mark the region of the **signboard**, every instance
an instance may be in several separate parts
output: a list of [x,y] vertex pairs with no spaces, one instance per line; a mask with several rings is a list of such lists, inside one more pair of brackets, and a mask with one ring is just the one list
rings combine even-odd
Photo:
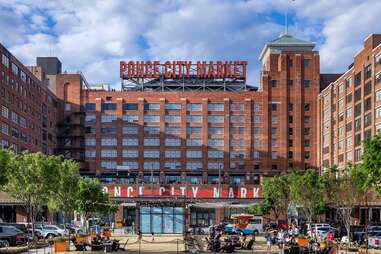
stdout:
[[191,61],[166,61],[163,63],[159,61],[120,61],[120,75],[121,79],[134,79],[138,78],[155,79],[189,79],[193,78],[202,79],[239,79],[246,80],[247,65],[247,61],[198,61],[195,63]]
[[260,186],[256,185],[232,186],[224,185],[219,188],[218,185],[178,185],[167,185],[163,186],[159,185],[155,185],[151,186],[150,184],[140,185],[128,185],[124,184],[120,185],[105,184],[103,187],[103,191],[110,194],[111,197],[118,198],[150,197],[185,197],[191,199],[216,199],[220,198],[229,199],[254,199],[262,197],[261,189]]

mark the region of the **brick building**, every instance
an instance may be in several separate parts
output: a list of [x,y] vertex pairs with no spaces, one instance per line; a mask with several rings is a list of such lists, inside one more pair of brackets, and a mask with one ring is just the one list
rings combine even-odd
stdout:
[[[185,69],[172,77],[161,76],[146,78],[124,78],[130,71],[121,71],[123,89],[119,91],[104,89],[104,85],[90,86],[81,73],[71,74],[61,73],[61,62],[55,57],[37,58],[37,66],[26,68],[3,47],[0,48],[3,59],[0,68],[2,73],[1,92],[5,101],[1,101],[2,110],[0,139],[4,147],[61,154],[81,162],[81,174],[91,177],[98,177],[111,196],[121,207],[113,219],[117,222],[133,222],[145,232],[173,233],[182,231],[185,225],[205,225],[227,219],[234,213],[246,212],[249,205],[259,201],[261,197],[261,183],[264,178],[279,174],[290,168],[304,169],[346,163],[350,154],[355,158],[358,145],[344,152],[339,147],[341,134],[327,140],[327,133],[343,133],[341,122],[346,122],[349,104],[353,106],[352,123],[361,118],[360,138],[354,125],[351,131],[352,147],[364,138],[377,132],[377,88],[380,64],[379,49],[380,35],[372,35],[366,39],[364,50],[356,55],[354,65],[344,75],[320,73],[319,51],[314,51],[315,44],[297,39],[289,35],[283,35],[264,46],[259,59],[262,65],[261,82],[258,88],[248,86],[243,76],[246,66],[244,61],[233,62],[242,65],[232,68],[232,78],[190,76],[188,81]],[[36,110],[35,114],[25,114],[17,107],[18,102]],[[13,129],[25,133],[27,141],[19,136],[13,136]],[[13,112],[21,116],[25,120],[12,121]],[[349,76],[353,76],[352,86],[340,84],[348,80]],[[348,98],[349,90],[353,95],[353,99]],[[358,101],[362,101],[358,115]],[[177,61],[172,70],[178,70]],[[361,108],[366,105],[365,115]],[[130,63],[123,63],[125,69]],[[12,96],[19,98],[9,101]],[[355,74],[363,73],[360,78]]]
[[[371,137],[381,131],[381,34],[374,34],[369,36],[365,39],[363,48],[355,55],[353,63],[349,65],[348,70],[325,88],[318,96],[318,107],[319,109],[317,121],[318,133],[319,133],[317,150],[318,162],[322,170],[333,165],[337,165],[339,169],[343,169],[347,163],[352,163],[357,164],[361,162],[361,157],[363,150],[363,141]],[[369,214],[370,220],[376,223],[381,222],[381,214],[380,204],[375,203]],[[360,209],[360,222],[364,224],[365,218],[365,209]]]

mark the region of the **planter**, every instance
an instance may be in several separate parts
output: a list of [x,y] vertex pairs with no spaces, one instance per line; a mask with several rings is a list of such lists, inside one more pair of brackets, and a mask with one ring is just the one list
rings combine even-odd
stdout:
[[305,238],[298,238],[298,241],[297,242],[300,247],[308,248],[309,246],[309,240]]
[[54,244],[54,248],[55,252],[64,252],[68,251],[68,245],[66,239],[65,241],[55,242]]

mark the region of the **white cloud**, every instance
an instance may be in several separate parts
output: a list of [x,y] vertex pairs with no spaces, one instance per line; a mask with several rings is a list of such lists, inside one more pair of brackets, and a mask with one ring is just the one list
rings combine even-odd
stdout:
[[326,0],[315,1],[305,0],[290,1],[282,0],[222,1],[202,0],[187,1],[155,0],[148,1],[132,0],[84,1],[0,0],[0,25],[2,29],[0,40],[21,60],[27,64],[34,64],[36,56],[57,55],[63,63],[65,69],[69,71],[82,70],[89,81],[119,84],[118,66],[120,59],[153,59],[220,60],[241,59],[249,61],[249,83],[258,85],[259,67],[258,55],[266,42],[277,37],[282,30],[283,14],[286,7],[289,9],[292,33],[303,39],[316,41],[321,52],[321,71],[342,71],[351,61],[355,53],[362,45],[363,39],[370,33],[379,31],[381,24],[379,17],[380,2],[376,0],[367,0],[360,3],[356,0],[340,0],[336,1]]

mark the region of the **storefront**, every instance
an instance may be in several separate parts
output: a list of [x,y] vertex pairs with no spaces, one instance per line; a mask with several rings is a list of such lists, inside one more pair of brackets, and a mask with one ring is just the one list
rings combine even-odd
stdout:
[[140,206],[140,226],[142,233],[168,234],[183,233],[184,227],[184,207],[156,206]]

